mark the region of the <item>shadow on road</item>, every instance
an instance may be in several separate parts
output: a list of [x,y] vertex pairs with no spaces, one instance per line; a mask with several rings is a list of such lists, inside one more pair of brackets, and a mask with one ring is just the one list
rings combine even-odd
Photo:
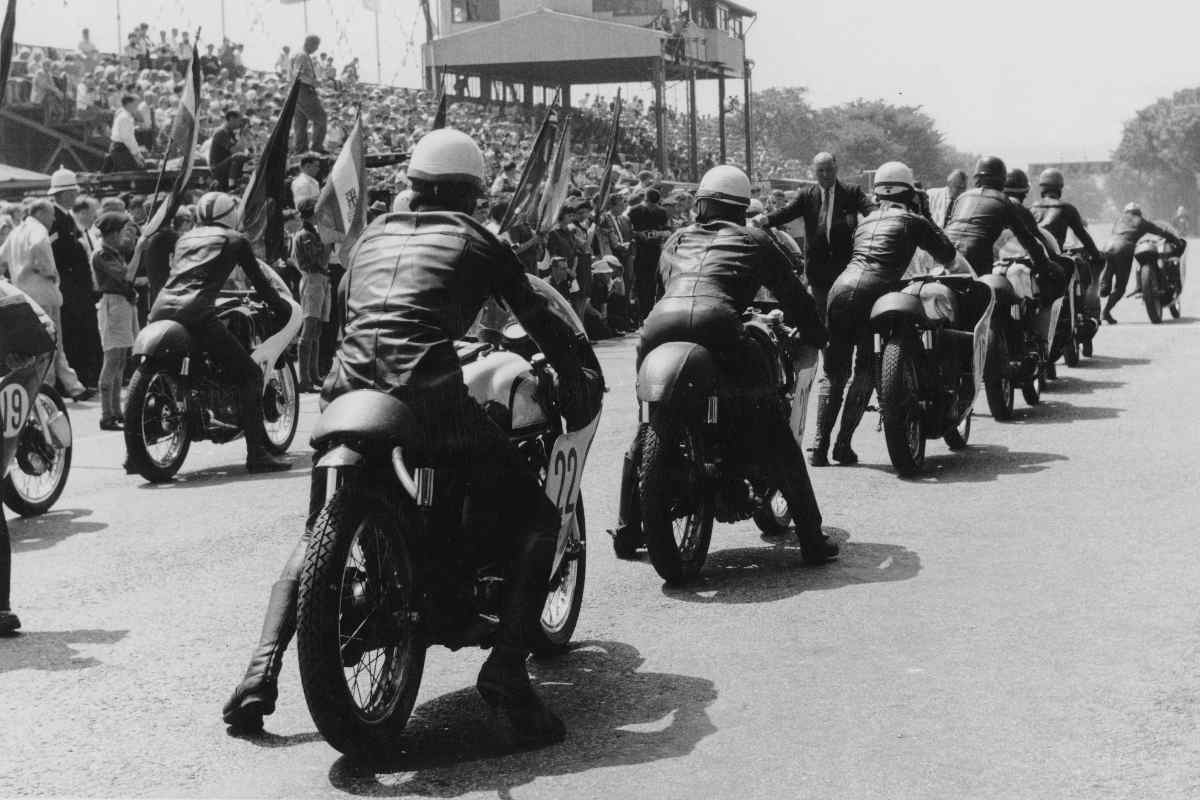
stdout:
[[56,509],[40,516],[27,518],[15,518],[8,521],[13,550],[17,552],[41,550],[52,547],[77,534],[98,532],[108,527],[107,523],[99,522],[79,521],[84,517],[90,516],[94,511],[88,509]]
[[989,482],[1005,475],[1025,475],[1044,471],[1053,462],[1069,460],[1067,456],[1054,453],[1012,450],[1001,445],[971,444],[966,450],[955,453],[943,453],[927,456],[924,470],[921,474],[905,480],[912,483],[927,483],[932,484]]
[[1152,359],[1120,357],[1100,354],[1090,358],[1081,359],[1080,366],[1076,369],[1095,370],[1109,370],[1129,366],[1143,366],[1152,363]]
[[513,790],[542,776],[580,773],[605,767],[648,763],[687,756],[702,739],[716,731],[705,709],[718,695],[711,680],[674,674],[638,672],[643,660],[636,648],[616,641],[581,642],[559,660],[531,663],[537,688],[568,726],[567,740],[550,748],[516,752],[502,748],[486,719],[486,707],[471,687],[428,701],[414,711],[396,758],[385,764],[364,764],[342,757],[333,764],[328,775],[334,788],[354,795],[452,797],[484,791],[506,799]]
[[292,463],[292,469],[281,472],[251,474],[246,471],[244,464],[238,463],[208,468],[190,472],[181,472],[170,482],[155,484],[147,482],[140,484],[138,488],[146,490],[166,490],[198,485],[209,486],[216,486],[233,483],[242,484],[256,482],[285,480],[310,477],[311,453],[291,453],[288,458]]
[[1123,409],[1097,406],[1083,406],[1049,400],[1043,396],[1042,402],[1034,407],[1018,407],[1013,420],[1002,424],[1009,425],[1030,425],[1057,424],[1115,419],[1123,413]]
[[1045,391],[1056,396],[1063,395],[1090,394],[1099,391],[1105,391],[1119,389],[1128,384],[1124,381],[1108,380],[1090,380],[1082,379],[1072,376],[1064,376],[1060,371],[1060,378],[1048,384]]
[[697,583],[682,587],[663,586],[663,595],[690,602],[735,604],[772,602],[789,598],[805,592],[837,589],[850,585],[907,580],[915,577],[921,568],[920,556],[912,550],[896,545],[849,541],[846,531],[825,527],[826,533],[839,544],[841,551],[837,559],[822,566],[810,567],[803,564],[801,550],[793,534],[763,539],[771,544],[766,547],[736,548],[711,552]]
[[281,735],[270,733],[266,731],[250,732],[238,731],[229,726],[226,731],[228,737],[242,740],[266,749],[276,749],[316,742],[324,742],[324,737],[316,731],[287,735]]
[[103,663],[98,659],[90,656],[81,656],[78,647],[89,645],[111,645],[121,640],[128,634],[128,630],[110,630],[89,629],[70,631],[30,631],[11,638],[0,640],[0,673],[29,669],[43,671],[57,671],[87,669]]

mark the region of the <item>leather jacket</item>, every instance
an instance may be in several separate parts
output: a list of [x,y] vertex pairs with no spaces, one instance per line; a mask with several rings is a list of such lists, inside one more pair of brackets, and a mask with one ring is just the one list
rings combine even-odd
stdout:
[[345,318],[342,341],[324,385],[323,399],[328,401],[352,389],[375,388],[408,400],[417,392],[430,398],[440,391],[461,392],[462,373],[453,342],[465,335],[487,300],[494,296],[505,302],[545,354],[567,388],[580,385],[583,370],[576,344],[577,331],[550,310],[547,300],[532,288],[523,266],[510,247],[468,215],[450,211],[396,212],[378,217],[362,234],[353,250],[342,288]]
[[852,254],[848,269],[857,268],[865,272],[875,274],[892,283],[901,279],[918,248],[925,250],[940,263],[947,265],[954,263],[957,251],[946,234],[925,216],[911,211],[900,204],[884,201],[880,207],[865,218],[857,227],[854,237]]
[[1116,253],[1122,251],[1132,252],[1138,240],[1143,236],[1148,234],[1157,235],[1176,245],[1182,241],[1177,236],[1138,214],[1124,213],[1114,224],[1112,237],[1107,249],[1109,253]]
[[710,222],[693,224],[678,231],[664,244],[659,264],[660,277],[665,288],[661,302],[679,305],[679,301],[689,301],[696,306],[717,306],[736,319],[752,304],[760,287],[766,286],[778,301],[789,323],[798,327],[806,342],[822,346],[827,340],[827,332],[817,313],[815,303],[795,273],[793,263],[787,254],[764,230],[715,219]]
[[979,276],[990,273],[994,260],[994,246],[1002,231],[1009,228],[1033,260],[1035,272],[1046,268],[1049,262],[1044,246],[1036,230],[1036,223],[1028,210],[998,189],[981,187],[966,191],[956,199],[945,229],[946,234]]
[[165,284],[156,299],[149,315],[150,321],[175,320],[187,326],[205,323],[214,316],[216,299],[235,268],[240,266],[262,301],[278,313],[285,312],[287,305],[263,271],[252,250],[251,244],[243,233],[221,226],[205,226],[195,228],[180,237],[175,248],[175,263]]
[[1044,197],[1033,205],[1032,212],[1039,226],[1050,232],[1061,248],[1065,245],[1067,231],[1073,232],[1083,247],[1087,255],[1094,260],[1099,259],[1100,255],[1095,243],[1075,206],[1058,198]]

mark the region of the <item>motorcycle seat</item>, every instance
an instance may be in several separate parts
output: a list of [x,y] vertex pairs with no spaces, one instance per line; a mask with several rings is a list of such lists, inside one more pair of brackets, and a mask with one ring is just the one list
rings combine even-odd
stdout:
[[919,297],[926,318],[932,322],[944,324],[951,327],[957,324],[958,316],[958,300],[954,291],[943,284],[936,282],[924,282],[907,285],[902,291]]

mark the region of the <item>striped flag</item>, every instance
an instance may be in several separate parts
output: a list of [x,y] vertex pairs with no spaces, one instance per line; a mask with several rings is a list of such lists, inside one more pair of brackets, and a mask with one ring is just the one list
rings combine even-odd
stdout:
[[0,27],[0,106],[3,102],[3,97],[6,92],[7,82],[12,60],[14,46],[15,24],[16,0],[8,0],[7,8],[3,23]]
[[596,199],[596,211],[597,215],[603,214],[612,190],[620,140],[620,125],[623,105],[619,88],[615,102],[613,129],[604,172]]
[[367,188],[365,168],[365,145],[360,116],[356,121],[333,167],[317,201],[315,216],[317,224],[342,234],[350,241],[355,240],[366,224],[367,198]]
[[508,210],[500,226],[500,233],[505,232],[519,220],[525,220],[535,230],[539,221],[540,201],[553,160],[561,113],[559,92],[549,108],[524,167]]
[[262,259],[270,263],[283,256],[285,243],[283,226],[282,201],[285,191],[289,142],[300,86],[298,79],[293,85],[270,137],[261,155],[251,180],[243,196],[240,228],[253,243],[262,242]]
[[179,166],[169,194],[159,204],[143,227],[129,265],[129,276],[136,275],[141,267],[141,258],[148,239],[169,224],[181,204],[193,171],[193,161],[199,135],[198,114],[201,80],[197,45],[193,44],[191,58],[185,71],[187,78],[166,151],[163,156],[159,175],[154,189],[157,199],[169,161],[178,158]]
[[569,116],[561,126],[561,131],[556,147],[545,189],[539,203],[539,223],[534,229],[540,232],[549,230],[555,226],[571,185],[571,136],[572,130],[571,119]]

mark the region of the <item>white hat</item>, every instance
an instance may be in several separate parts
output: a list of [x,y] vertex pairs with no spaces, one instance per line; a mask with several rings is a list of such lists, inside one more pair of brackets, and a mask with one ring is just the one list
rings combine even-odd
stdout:
[[595,261],[591,265],[591,271],[593,275],[612,275],[615,269],[620,269],[621,265],[618,259],[614,256],[609,255]]
[[73,190],[78,191],[80,187],[77,185],[77,174],[61,166],[51,176],[49,194],[53,195],[59,192]]

